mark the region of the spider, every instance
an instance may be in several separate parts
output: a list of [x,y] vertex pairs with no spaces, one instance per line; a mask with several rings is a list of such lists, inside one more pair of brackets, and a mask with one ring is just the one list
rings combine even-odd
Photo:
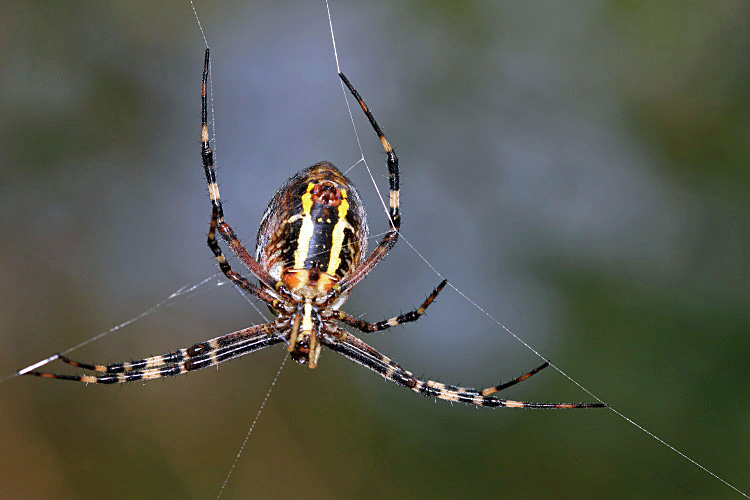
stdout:
[[[491,395],[525,380],[548,366],[548,362],[509,382],[483,389],[459,387],[419,378],[342,328],[339,322],[364,332],[376,332],[401,324],[416,321],[434,301],[448,281],[443,280],[417,309],[376,323],[361,320],[341,310],[353,287],[369,274],[395,244],[399,236],[399,163],[395,152],[360,95],[342,72],[339,76],[364,112],[387,154],[390,193],[389,204],[389,230],[370,256],[365,258],[368,232],[365,210],[356,188],[333,164],[324,161],[302,170],[287,180],[271,200],[262,218],[257,236],[255,257],[251,256],[225,219],[214,167],[207,123],[207,79],[210,57],[206,48],[202,77],[201,98],[201,153],[212,209],[207,242],[225,276],[236,286],[267,304],[277,319],[161,355],[127,362],[103,365],[78,362],[60,355],[57,359],[81,369],[100,373],[96,375],[68,375],[30,371],[28,375],[88,383],[111,384],[173,376],[215,365],[275,344],[285,343],[292,359],[313,369],[317,367],[322,345],[394,382],[421,394],[450,401],[480,406],[527,408],[593,408],[607,405],[580,403],[530,403],[497,398]],[[223,253],[216,236],[217,231],[228,246],[260,284],[255,284],[233,270]]]

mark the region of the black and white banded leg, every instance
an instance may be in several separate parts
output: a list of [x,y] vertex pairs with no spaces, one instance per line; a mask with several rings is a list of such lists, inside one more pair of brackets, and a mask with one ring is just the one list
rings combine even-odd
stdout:
[[327,331],[323,336],[323,344],[354,362],[371,370],[387,379],[421,394],[453,402],[459,402],[478,406],[546,409],[561,409],[605,407],[605,404],[573,403],[541,403],[525,402],[502,399],[490,395],[524,380],[548,365],[547,363],[517,379],[507,383],[482,389],[459,387],[417,377],[371,347],[362,341],[340,329]]
[[61,361],[76,367],[97,372],[104,375],[72,375],[38,372],[30,372],[29,375],[47,378],[67,380],[89,383],[109,384],[151,380],[164,377],[178,375],[210,366],[283,342],[285,338],[279,335],[277,331],[288,327],[288,320],[279,320],[245,329],[161,355],[134,361],[102,365],[79,362],[60,356]]
[[364,332],[375,332],[380,331],[405,323],[416,321],[423,315],[426,310],[434,301],[437,296],[447,283],[447,280],[443,280],[430,294],[420,307],[416,309],[382,321],[374,323],[359,319],[343,311],[337,311],[333,317],[343,322]]

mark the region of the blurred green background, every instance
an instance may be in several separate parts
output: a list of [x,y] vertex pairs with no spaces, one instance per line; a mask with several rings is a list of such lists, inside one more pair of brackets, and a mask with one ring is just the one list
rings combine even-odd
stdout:
[[[452,283],[595,394],[744,491],[749,491],[750,413],[747,361],[750,287],[750,4],[743,1],[699,2],[333,2],[331,6],[342,68],[362,93],[402,158],[403,233]],[[47,2],[4,3],[0,29],[2,159],[0,265],[0,360],[6,374],[93,336],[147,309],[183,285],[196,283],[218,271],[204,241],[210,214],[199,154],[199,86],[204,44],[188,2]],[[608,411],[496,411],[433,402],[389,383],[328,351],[315,371],[287,363],[225,491],[225,498],[682,498],[738,498],[737,494]],[[17,377],[0,385],[0,498],[214,498],[286,352],[277,347],[181,378],[111,388]],[[346,169],[360,158],[338,81],[324,2],[197,2],[196,6],[211,46],[219,176],[228,219],[251,248],[264,205],[286,177],[314,162],[327,159]],[[497,384],[540,364],[538,358],[452,290],[447,290],[425,319],[367,341],[418,374],[469,385]],[[107,363],[159,353],[263,321],[230,286],[209,286],[73,354],[80,359]],[[353,294],[345,309],[375,321],[419,303],[439,279],[404,242]],[[552,369],[508,391],[508,398],[536,401],[586,401],[592,399]],[[367,201],[373,234],[386,230],[386,219],[361,163],[350,174]],[[355,114],[369,166],[384,190],[384,155],[362,116]]]

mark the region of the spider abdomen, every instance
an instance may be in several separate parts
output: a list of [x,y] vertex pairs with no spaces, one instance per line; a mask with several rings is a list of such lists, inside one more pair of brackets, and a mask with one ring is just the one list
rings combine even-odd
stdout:
[[322,162],[302,170],[286,181],[269,203],[258,232],[256,254],[258,262],[277,280],[307,297],[314,297],[328,292],[335,283],[350,273],[361,261],[366,251],[368,231],[365,212],[357,190],[347,178],[334,166],[327,162]]

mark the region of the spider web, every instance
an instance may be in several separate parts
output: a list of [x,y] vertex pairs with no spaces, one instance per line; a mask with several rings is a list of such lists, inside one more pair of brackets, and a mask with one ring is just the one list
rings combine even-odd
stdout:
[[[183,286],[144,312],[63,351],[59,354],[66,354],[114,333],[161,309],[177,302],[226,284],[218,273],[216,273],[194,284]],[[750,498],[747,494],[659,437],[632,419],[610,406],[610,411],[697,467],[744,497]],[[238,453],[217,495],[221,496],[265,407],[283,369],[286,357],[279,367],[251,424]],[[385,212],[389,217],[387,206],[371,171],[364,153],[346,91],[342,85],[342,91],[348,110],[354,134],[361,156],[345,171],[348,172],[356,167],[363,166],[367,171]],[[466,293],[449,282],[449,286],[464,299],[486,316],[502,330],[540,358],[546,359],[540,352],[504,325]],[[601,398],[565,372],[560,366],[550,364],[555,370],[590,396],[598,401],[602,402],[607,398]],[[53,355],[14,373],[0,379],[0,383],[56,360],[58,355]],[[437,276],[443,279],[443,274],[401,233],[400,237]],[[324,3],[327,9],[332,46],[336,62],[337,71],[340,70],[338,53],[335,42],[334,27],[328,0]],[[215,117],[213,110],[213,90],[211,89],[212,134],[214,149],[219,150],[216,146]],[[189,0],[206,46],[208,42],[193,2]],[[258,312],[260,316],[266,319],[261,310],[257,308],[254,302],[240,291],[240,292]]]

